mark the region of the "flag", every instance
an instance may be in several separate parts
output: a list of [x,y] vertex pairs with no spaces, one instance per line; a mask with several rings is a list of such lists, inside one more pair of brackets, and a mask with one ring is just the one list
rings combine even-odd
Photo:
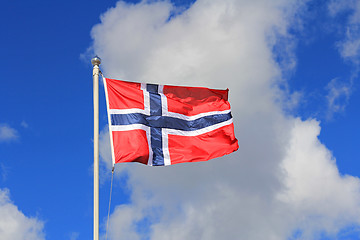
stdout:
[[198,87],[187,87],[139,83],[103,78],[106,97],[113,164],[124,162],[137,162],[153,166],[161,166],[189,162],[205,161],[231,153],[238,149],[238,142],[234,134],[234,127],[228,97],[228,90],[220,90]]

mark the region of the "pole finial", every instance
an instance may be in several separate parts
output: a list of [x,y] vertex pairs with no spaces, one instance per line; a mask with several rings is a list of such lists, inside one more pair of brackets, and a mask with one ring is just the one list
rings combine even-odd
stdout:
[[91,62],[93,66],[99,66],[101,64],[101,60],[100,57],[98,57],[97,55],[91,59]]

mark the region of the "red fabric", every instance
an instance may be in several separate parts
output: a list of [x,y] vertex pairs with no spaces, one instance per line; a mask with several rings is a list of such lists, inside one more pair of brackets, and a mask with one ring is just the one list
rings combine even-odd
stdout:
[[228,100],[228,90],[219,90],[197,87],[185,87],[169,86],[165,85],[163,91],[164,95],[167,96],[168,102],[168,111],[170,112],[179,113],[184,115],[191,116],[206,112],[229,110],[230,106]]
[[239,148],[237,140],[234,135],[234,126],[235,125],[232,124],[222,127],[210,132],[196,136],[192,136],[168,135],[168,141],[171,163],[174,164],[188,162],[206,161],[215,158],[220,157],[224,155],[229,154],[235,151]]
[[120,131],[113,131],[113,139],[115,159],[115,163],[128,162],[139,162],[144,164],[148,164],[149,153],[149,149],[145,131],[138,129],[136,130],[124,131],[118,132]]
[[140,83],[129,82],[116,80],[112,79],[107,79],[107,89],[109,101],[109,109],[132,109],[130,108],[144,109],[144,101],[143,92],[140,87],[142,87]]

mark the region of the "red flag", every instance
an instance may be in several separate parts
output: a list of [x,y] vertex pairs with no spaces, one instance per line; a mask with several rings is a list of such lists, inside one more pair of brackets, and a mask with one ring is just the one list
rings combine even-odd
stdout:
[[205,161],[228,154],[238,149],[238,142],[234,134],[234,127],[228,99],[228,90],[218,90],[199,87],[186,87],[150,84],[137,83],[104,78],[104,83],[109,121],[113,163],[130,162],[136,162],[156,166],[160,166],[188,162]]

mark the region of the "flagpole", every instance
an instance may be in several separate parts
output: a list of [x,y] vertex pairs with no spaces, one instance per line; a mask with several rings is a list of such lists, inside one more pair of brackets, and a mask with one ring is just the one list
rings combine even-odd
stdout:
[[100,73],[99,66],[102,60],[97,56],[96,56],[90,60],[93,66],[93,95],[94,117],[94,174],[94,197],[93,202],[94,200],[93,219],[93,240],[99,240],[99,71]]

